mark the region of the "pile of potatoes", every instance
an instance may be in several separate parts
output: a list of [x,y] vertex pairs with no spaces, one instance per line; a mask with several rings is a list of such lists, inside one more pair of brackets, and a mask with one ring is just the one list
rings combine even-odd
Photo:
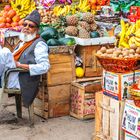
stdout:
[[57,23],[59,19],[53,12],[54,11],[49,10],[51,11],[47,11],[46,9],[40,9],[39,12],[41,16],[41,21],[42,23],[53,24]]
[[111,48],[107,49],[106,47],[102,47],[101,49],[97,51],[97,55],[105,57],[118,58],[136,58],[140,57],[140,47],[131,46],[131,48],[130,49],[126,48]]

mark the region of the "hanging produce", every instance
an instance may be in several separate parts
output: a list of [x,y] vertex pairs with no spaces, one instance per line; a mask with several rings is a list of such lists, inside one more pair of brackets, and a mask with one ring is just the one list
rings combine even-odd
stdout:
[[119,43],[118,47],[130,48],[139,47],[140,47],[140,20],[137,20],[136,23],[130,24],[132,23],[125,23],[124,20],[121,20],[121,32],[118,34],[119,38]]
[[34,0],[11,0],[11,6],[16,12],[20,17],[20,18],[24,18],[25,17],[29,14],[34,10],[36,9],[36,2],[35,4]]

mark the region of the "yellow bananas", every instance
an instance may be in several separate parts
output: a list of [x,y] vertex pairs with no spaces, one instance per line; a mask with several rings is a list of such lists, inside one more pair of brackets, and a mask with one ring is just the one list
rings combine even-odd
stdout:
[[78,8],[80,12],[88,12],[86,11],[90,10],[90,6],[88,0],[80,0],[80,1],[77,7]]
[[53,10],[54,14],[58,16],[62,15],[65,16],[70,12],[71,6],[70,5],[66,5],[63,7],[60,5],[56,6],[55,6]]
[[122,47],[122,43],[124,40],[126,30],[126,26],[124,20],[121,19],[120,24],[121,22],[121,30],[119,43],[119,47]]
[[36,9],[36,5],[34,1],[35,0],[14,0],[16,1],[11,0],[11,6],[16,12],[20,17],[21,19],[25,17],[29,14],[34,10]]
[[65,16],[69,14],[70,12],[72,15],[77,13],[78,12],[88,12],[90,10],[90,6],[88,0],[80,0],[78,5],[66,5],[62,7],[61,5],[55,6],[53,10],[54,14],[58,16],[62,15]]
[[140,47],[140,27],[134,34],[134,36],[130,38],[129,43],[129,45],[133,45],[134,44],[138,47]]
[[122,20],[121,21],[121,33],[119,34],[120,38],[119,43],[119,47],[131,48],[129,47],[134,46],[140,47],[140,21],[138,21],[134,24],[130,24],[126,23]]

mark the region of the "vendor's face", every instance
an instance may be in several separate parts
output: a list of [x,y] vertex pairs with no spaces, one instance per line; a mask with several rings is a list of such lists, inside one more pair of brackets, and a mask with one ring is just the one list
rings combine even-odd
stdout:
[[35,23],[29,20],[25,20],[23,24],[22,33],[23,31],[23,33],[28,35],[29,34],[33,34],[38,31],[38,28]]

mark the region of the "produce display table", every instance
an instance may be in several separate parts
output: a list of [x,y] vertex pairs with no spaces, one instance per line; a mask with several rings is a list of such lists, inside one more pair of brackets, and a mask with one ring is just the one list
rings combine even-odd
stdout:
[[[94,45],[100,45],[107,44],[111,44],[115,43],[116,39],[113,35],[113,37],[104,37],[92,38],[86,39],[75,37],[72,36],[76,41],[76,44],[83,46]],[[65,35],[66,39],[68,37],[72,37],[68,35]]]

